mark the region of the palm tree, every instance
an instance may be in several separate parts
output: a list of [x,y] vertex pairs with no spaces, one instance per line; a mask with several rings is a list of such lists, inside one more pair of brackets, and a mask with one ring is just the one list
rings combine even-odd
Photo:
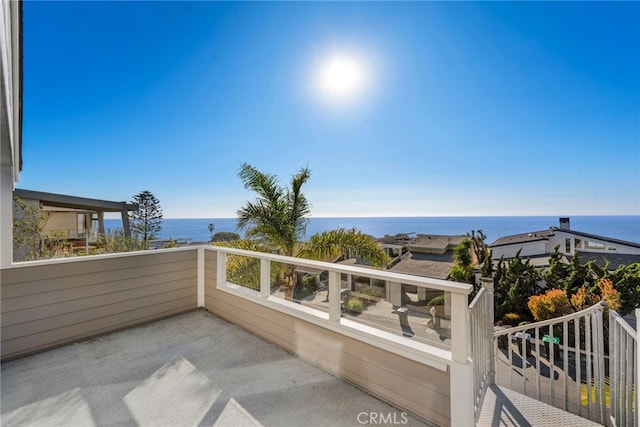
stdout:
[[213,232],[215,227],[213,223],[211,223],[208,225],[208,229],[210,232],[210,242],[214,241],[213,240]]
[[485,242],[487,237],[483,230],[479,229],[480,230],[471,230],[471,232],[467,232],[466,235],[471,241],[472,247],[478,264],[482,264],[488,254],[488,250],[487,246]]
[[243,183],[244,187],[257,193],[256,201],[250,201],[243,207],[237,211],[238,216],[237,229],[246,229],[245,237],[249,239],[256,238],[270,244],[276,248],[284,255],[293,257],[296,244],[304,237],[308,221],[306,217],[310,212],[310,205],[305,195],[301,192],[301,188],[310,176],[310,169],[303,168],[291,178],[291,188],[284,188],[279,185],[276,176],[263,173],[245,162],[240,169],[239,176]]
[[[310,177],[311,173],[308,168],[302,168],[293,176],[289,187],[281,187],[276,176],[264,173],[244,162],[238,175],[246,188],[255,192],[257,196],[254,201],[248,201],[245,206],[237,211],[238,216],[237,227],[245,230],[245,238],[261,243],[253,247],[277,252],[283,255],[319,259],[326,259],[338,256],[351,256],[358,257],[377,266],[383,266],[389,263],[390,259],[378,246],[373,238],[354,229],[340,229],[316,234],[307,242],[303,242],[310,212],[310,204],[302,191],[302,187]],[[291,299],[297,280],[295,265],[285,265],[282,280],[282,286],[286,299]]]

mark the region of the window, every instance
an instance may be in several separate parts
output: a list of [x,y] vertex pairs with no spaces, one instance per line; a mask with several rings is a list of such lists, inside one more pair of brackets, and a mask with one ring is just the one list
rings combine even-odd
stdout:
[[574,239],[574,246],[575,250],[581,249],[582,247],[581,248],[582,243],[581,239]]
[[570,238],[566,238],[565,241],[565,253],[571,253],[571,240]]
[[596,250],[604,250],[605,246],[604,244],[596,242],[590,241],[586,241],[585,249]]
[[78,213],[77,216],[77,231],[80,233],[84,232],[85,226],[85,214],[83,213]]
[[79,213],[76,215],[77,219],[76,238],[80,238],[84,237],[85,229],[85,214],[83,213]]
[[606,248],[610,251],[615,251],[616,249],[616,247],[614,246],[609,246]]

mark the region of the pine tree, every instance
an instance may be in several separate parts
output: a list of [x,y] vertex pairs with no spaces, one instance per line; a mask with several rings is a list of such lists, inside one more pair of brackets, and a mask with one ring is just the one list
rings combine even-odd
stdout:
[[487,278],[493,277],[494,268],[493,263],[492,256],[492,252],[493,251],[489,250],[486,254],[482,263],[481,270],[481,276]]
[[162,228],[162,223],[163,213],[158,200],[150,191],[145,190],[134,196],[133,197],[133,203],[138,205],[138,210],[131,213],[130,216],[131,228],[140,238],[143,249],[147,249],[149,240],[155,239]]
[[548,288],[567,290],[568,286],[567,282],[570,275],[571,266],[561,259],[565,256],[559,251],[560,245],[556,245],[553,252],[550,254],[549,267],[542,273],[542,277]]

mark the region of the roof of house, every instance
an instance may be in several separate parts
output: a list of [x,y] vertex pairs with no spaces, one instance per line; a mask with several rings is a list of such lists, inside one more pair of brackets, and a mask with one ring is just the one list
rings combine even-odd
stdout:
[[122,212],[124,208],[128,211],[133,211],[138,209],[138,205],[125,202],[119,202],[88,198],[66,195],[36,191],[21,189],[14,189],[14,196],[24,199],[31,200],[37,200],[48,206],[73,209],[83,209],[92,211],[115,212]]
[[415,252],[410,251],[404,254],[397,263],[390,268],[390,271],[401,273],[410,274],[425,277],[429,277],[441,279],[447,279],[454,261],[453,256],[453,251],[449,250],[442,254]]
[[412,235],[416,233],[399,233],[392,236],[390,235],[386,235],[377,239],[377,242],[381,244],[394,245],[403,245],[409,242],[413,239]]
[[607,242],[619,244],[633,247],[640,248],[640,243],[632,242],[578,231],[563,229],[556,227],[550,227],[550,229],[501,237],[488,246],[491,247],[495,247],[516,244],[526,243],[543,240],[547,240],[557,232],[561,232],[581,237],[595,239]]
[[612,252],[577,252],[581,265],[594,260],[599,267],[605,267],[607,260],[610,264],[608,269],[614,270],[623,265],[627,265],[635,263],[640,263],[640,254],[624,254]]
[[408,243],[407,246],[411,251],[415,251],[437,252],[442,253],[452,248],[468,238],[464,235],[420,235]]
[[[528,256],[521,256],[522,262],[527,262],[535,267],[548,267],[550,264],[551,254],[547,253],[544,254]],[[560,259],[562,263],[569,264],[569,258],[565,255],[563,253]],[[493,259],[492,261],[495,267],[500,261],[500,259]],[[509,259],[505,259],[505,263],[509,261]]]
[[506,245],[526,243],[543,240],[547,240],[554,234],[552,229],[547,230],[524,233],[513,235],[501,237],[489,245],[489,247],[503,246]]

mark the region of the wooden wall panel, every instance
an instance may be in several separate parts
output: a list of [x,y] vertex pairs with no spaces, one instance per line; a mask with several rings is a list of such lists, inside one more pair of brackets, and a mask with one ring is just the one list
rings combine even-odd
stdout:
[[197,308],[197,249],[173,251],[158,251],[128,254],[124,256],[87,258],[12,266],[1,271],[1,354],[3,360],[58,345]]

